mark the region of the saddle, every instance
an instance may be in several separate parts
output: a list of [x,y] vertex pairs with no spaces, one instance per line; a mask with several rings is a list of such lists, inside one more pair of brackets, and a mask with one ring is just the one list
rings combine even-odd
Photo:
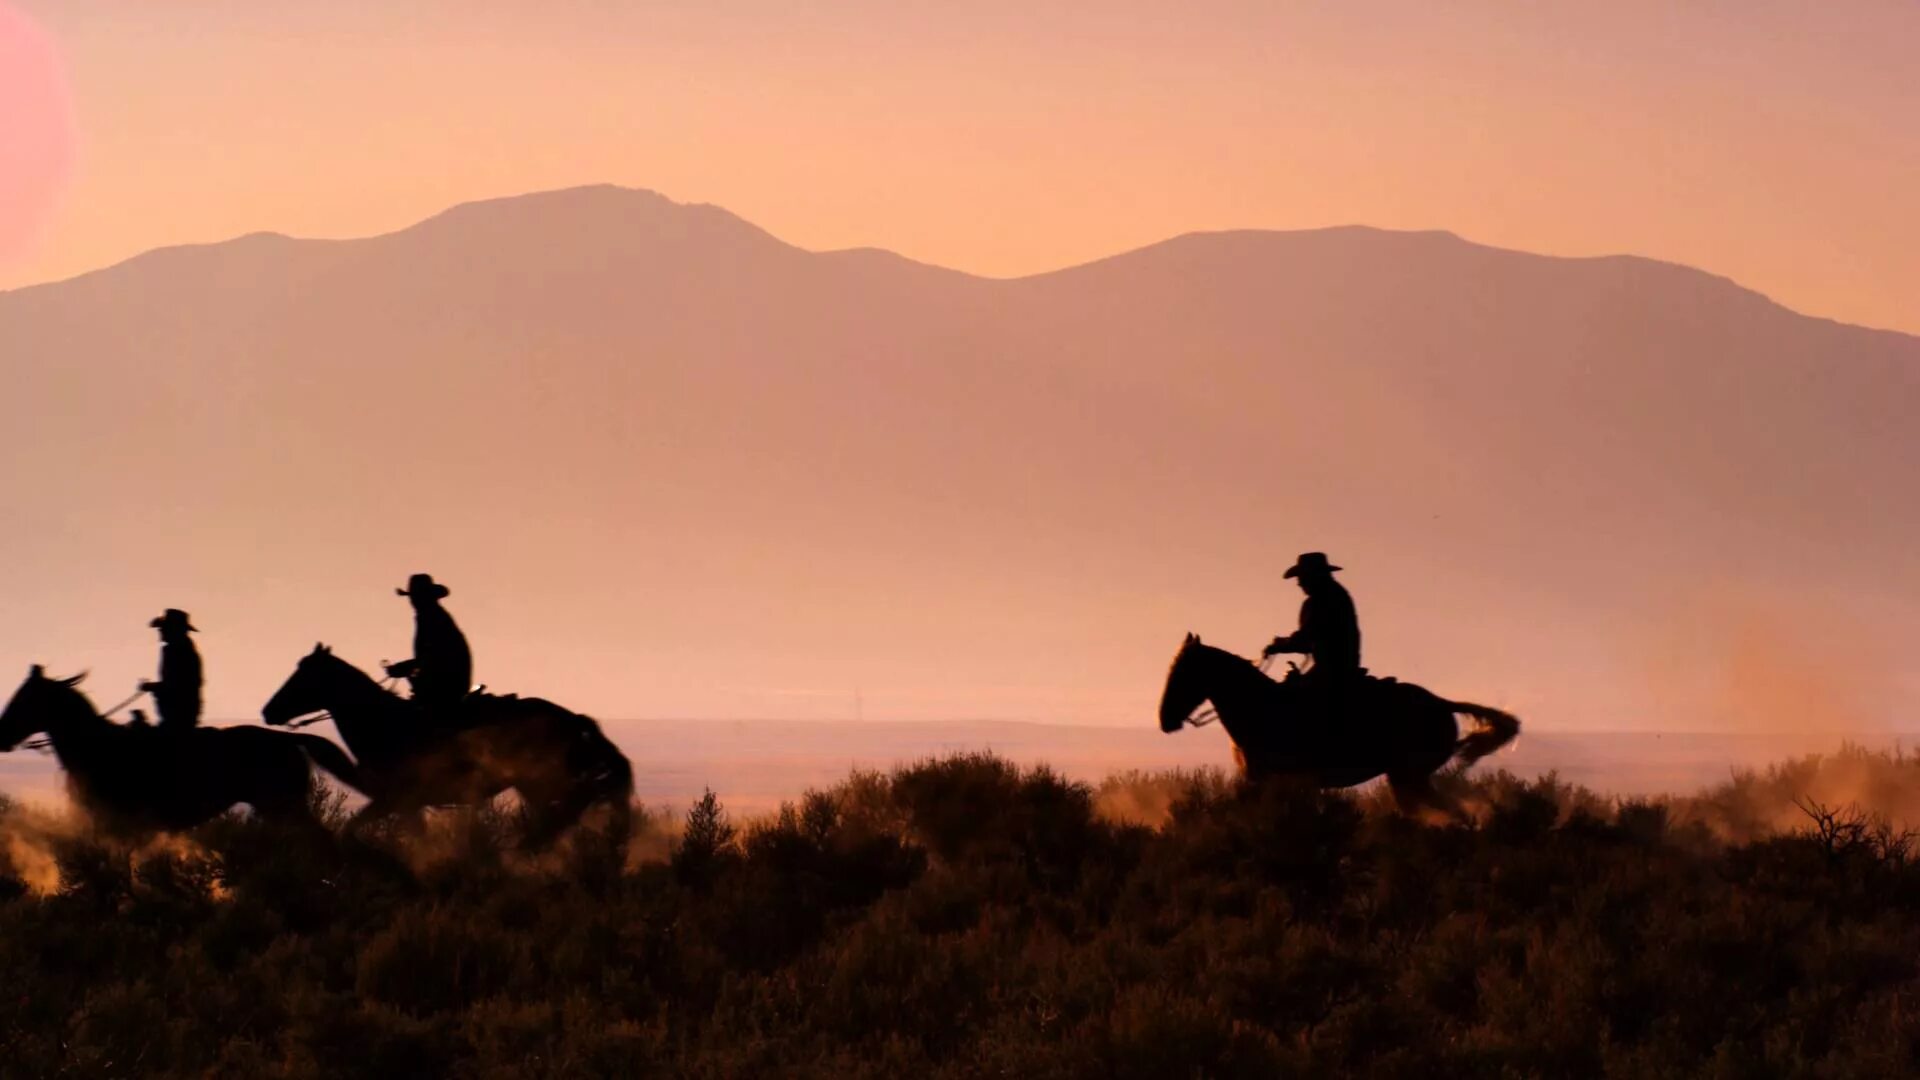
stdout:
[[1278,684],[1291,705],[1311,715],[1320,723],[1352,721],[1356,716],[1383,708],[1403,686],[1395,677],[1371,675],[1364,667],[1349,675],[1337,676],[1324,673],[1317,675],[1295,668]]
[[482,687],[472,691],[458,701],[442,707],[435,707],[411,698],[406,699],[416,712],[421,722],[421,730],[433,736],[450,737],[473,729],[487,726],[513,714],[509,707],[520,701],[518,694],[490,694]]
[[1282,685],[1303,686],[1319,685],[1334,686],[1366,686],[1373,687],[1398,684],[1397,678],[1392,676],[1375,676],[1366,668],[1359,668],[1349,675],[1343,677],[1330,674],[1321,669],[1303,669],[1297,666],[1290,666],[1286,675],[1279,681]]

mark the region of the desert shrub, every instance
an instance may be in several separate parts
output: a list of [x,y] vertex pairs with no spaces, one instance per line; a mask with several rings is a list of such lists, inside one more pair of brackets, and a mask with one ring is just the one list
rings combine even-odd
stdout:
[[1904,813],[1919,778],[1912,758],[1852,751],[1743,775],[1692,800],[1609,800],[1550,778],[1446,776],[1445,787],[1475,810],[1472,821],[1439,825],[1398,816],[1376,792],[1328,793],[1284,783],[1245,786],[1214,772],[1120,779],[1096,789],[980,754],[934,760],[807,794],[767,819],[735,827],[717,796],[696,803],[670,846],[647,822],[632,853],[581,840],[541,859],[517,854],[512,810],[437,816],[418,837],[397,829],[353,842],[279,830],[241,814],[136,850],[0,807],[0,1075],[639,1076],[1904,1075],[1920,1061],[1920,873]]
[[897,772],[891,783],[891,800],[904,820],[908,837],[924,844],[933,856],[948,862],[1007,862],[1019,864],[1039,885],[1055,889],[1071,883],[1098,830],[1089,786],[1068,781],[1043,766],[1028,771],[989,754],[964,754],[917,764]]
[[713,791],[707,788],[701,799],[688,810],[681,835],[672,852],[671,864],[683,883],[696,884],[709,880],[719,865],[731,854],[736,832],[724,808]]
[[373,934],[359,954],[355,989],[362,997],[418,1016],[463,1007],[504,990],[516,965],[524,962],[525,936],[511,934],[495,924],[474,918],[470,912],[438,907],[408,910],[387,927]]

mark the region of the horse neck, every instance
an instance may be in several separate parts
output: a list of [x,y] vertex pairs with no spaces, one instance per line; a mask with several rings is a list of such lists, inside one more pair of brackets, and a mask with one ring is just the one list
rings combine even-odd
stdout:
[[1207,647],[1202,659],[1205,684],[1208,688],[1208,697],[1229,735],[1238,739],[1235,728],[1245,729],[1259,722],[1271,712],[1273,681],[1250,662],[1225,651]]
[[362,671],[343,661],[336,661],[333,672],[329,673],[322,687],[322,704],[333,717],[335,725],[349,742],[357,740],[379,742],[385,733],[378,719],[397,704],[398,700]]
[[49,737],[57,758],[69,769],[87,762],[107,738],[120,729],[99,715],[85,695],[71,690],[71,697],[64,697],[48,706],[42,728]]

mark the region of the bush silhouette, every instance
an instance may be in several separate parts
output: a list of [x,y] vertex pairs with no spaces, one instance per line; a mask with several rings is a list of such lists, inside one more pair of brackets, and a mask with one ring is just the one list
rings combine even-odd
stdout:
[[741,1075],[1099,1076],[1886,1075],[1913,1072],[1920,961],[1920,875],[1904,813],[1917,804],[1912,760],[1852,750],[1738,777],[1693,799],[1614,801],[1549,778],[1449,777],[1450,790],[1476,808],[1475,825],[1434,827],[1385,812],[1382,799],[1275,783],[1244,787],[1213,773],[1120,778],[1096,789],[982,754],[939,758],[810,793],[763,819],[735,823],[711,792],[690,809],[670,845],[644,815],[639,860],[586,845],[534,859],[518,854],[514,813],[442,814],[423,835],[331,842],[236,815],[132,852],[13,806],[0,807],[0,1042],[4,1075],[462,1076]]

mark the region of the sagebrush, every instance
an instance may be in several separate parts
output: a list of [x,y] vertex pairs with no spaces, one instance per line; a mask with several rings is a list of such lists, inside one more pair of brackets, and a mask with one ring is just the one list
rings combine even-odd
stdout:
[[[1920,872],[1899,822],[1819,793],[1821,769],[1872,773],[1881,790],[1914,791],[1911,759],[1854,752],[1854,758],[1791,764],[1691,800],[1614,802],[1553,780],[1451,779],[1478,817],[1466,826],[1408,821],[1370,794],[1330,794],[1279,784],[1248,788],[1211,773],[1121,778],[1098,790],[988,756],[959,756],[851,779],[759,821],[733,822],[717,799],[697,805],[683,835],[655,815],[631,852],[579,841],[535,863],[512,855],[513,815],[490,811],[438,820],[426,840],[387,835],[353,843],[281,832],[238,815],[131,853],[16,809],[0,814],[0,1074],[286,1076],[1445,1076],[1900,1075],[1920,1068]],[[1781,803],[1796,799],[1801,827],[1765,829]]]

